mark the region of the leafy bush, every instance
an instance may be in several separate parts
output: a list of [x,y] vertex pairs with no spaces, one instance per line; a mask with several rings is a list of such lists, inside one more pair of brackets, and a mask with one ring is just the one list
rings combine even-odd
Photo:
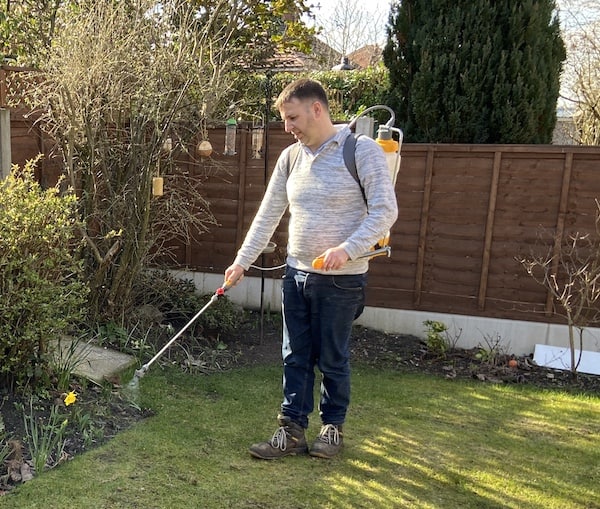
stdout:
[[[201,308],[207,304],[212,295],[202,295],[197,292],[193,280],[177,278],[167,272],[159,271],[150,271],[143,275],[138,281],[135,287],[136,304],[140,306],[149,304],[156,307],[164,316],[164,320],[172,325],[175,330],[182,328]],[[243,317],[238,306],[233,304],[227,296],[222,296],[201,315],[188,330],[192,336],[202,335],[207,337],[213,334],[231,333],[239,326]]]
[[446,339],[448,328],[443,322],[430,320],[425,320],[423,324],[426,330],[426,342],[428,351],[433,355],[444,358],[448,349],[448,345]]
[[58,186],[43,191],[34,178],[34,161],[30,161],[22,171],[16,166],[8,178],[0,183],[0,317],[0,387],[20,387],[41,382],[48,371],[48,343],[66,331],[84,315],[88,289],[82,278],[82,266],[77,256],[78,245],[75,239],[77,224],[76,198],[73,194],[60,195]]
[[10,437],[5,428],[4,421],[2,414],[0,414],[0,465],[4,465],[6,460],[9,456],[11,452],[11,447],[9,441]]
[[426,344],[429,353],[439,358],[445,358],[448,352],[455,350],[462,334],[462,328],[457,328],[453,325],[452,330],[444,323],[440,321],[427,320],[423,322],[426,333]]
[[[369,107],[380,104],[387,104],[387,98],[389,83],[389,71],[382,65],[349,72],[329,71],[313,71],[305,75],[322,83],[327,92],[332,116],[337,121],[349,120],[360,112]],[[278,84],[277,90],[281,90],[289,83],[297,79],[300,75],[289,73],[282,73],[275,76]],[[376,118],[381,122],[386,122],[389,118],[389,114],[383,114],[383,118]]]

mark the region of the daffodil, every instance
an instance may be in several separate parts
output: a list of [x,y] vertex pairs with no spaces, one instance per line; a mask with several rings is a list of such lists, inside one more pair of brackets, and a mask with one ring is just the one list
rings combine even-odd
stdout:
[[77,394],[73,391],[71,391],[65,396],[64,400],[64,404],[67,406],[68,406],[76,402],[77,398]]

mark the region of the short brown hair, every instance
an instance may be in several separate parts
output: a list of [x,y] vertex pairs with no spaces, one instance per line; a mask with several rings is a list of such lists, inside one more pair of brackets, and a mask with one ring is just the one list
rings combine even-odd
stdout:
[[280,109],[283,104],[292,100],[293,99],[303,100],[312,99],[321,102],[328,111],[329,109],[329,105],[327,95],[321,83],[317,81],[306,78],[302,78],[291,83],[286,86],[279,95],[275,103],[275,108]]

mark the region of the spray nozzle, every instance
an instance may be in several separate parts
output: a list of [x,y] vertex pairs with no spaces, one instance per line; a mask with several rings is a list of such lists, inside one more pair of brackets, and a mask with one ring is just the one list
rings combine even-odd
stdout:
[[216,290],[215,295],[219,296],[223,296],[227,290],[233,286],[232,282],[230,280],[226,280],[221,287]]

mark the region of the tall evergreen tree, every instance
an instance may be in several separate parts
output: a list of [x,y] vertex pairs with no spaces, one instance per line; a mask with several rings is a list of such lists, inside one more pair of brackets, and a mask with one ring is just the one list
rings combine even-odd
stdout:
[[388,39],[384,52],[384,61],[390,72],[390,102],[398,114],[398,123],[404,130],[406,140],[417,142],[516,143],[550,143],[556,119],[556,106],[565,51],[553,0],[409,0],[396,0],[391,9],[388,26]]

